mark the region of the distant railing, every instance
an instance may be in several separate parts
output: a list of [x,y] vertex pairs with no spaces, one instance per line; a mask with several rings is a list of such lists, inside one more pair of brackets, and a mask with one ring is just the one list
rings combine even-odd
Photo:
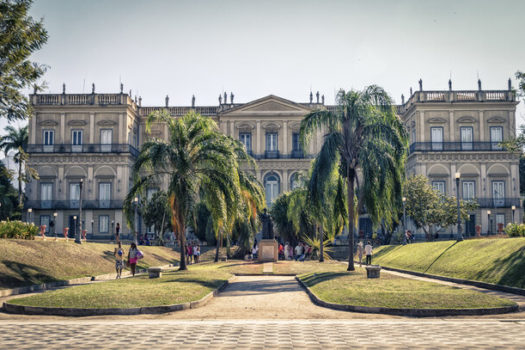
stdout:
[[131,104],[135,103],[130,99],[127,94],[38,94],[36,95],[32,95],[32,103],[35,105],[110,105]]
[[304,154],[303,150],[292,150],[291,155],[290,153],[290,158],[304,158]]
[[280,158],[280,152],[277,150],[273,150],[275,151],[265,151],[264,156],[267,159],[273,159]]
[[478,198],[474,200],[477,201],[481,209],[482,208],[511,208],[513,205],[517,208],[521,208],[521,202],[520,198]]
[[194,110],[198,113],[204,116],[213,116],[217,114],[219,107],[215,106],[203,106],[199,107],[140,107],[140,116],[147,116],[155,111],[166,109],[171,116],[181,116],[187,114],[190,110]]
[[139,152],[136,148],[128,144],[84,144],[80,145],[64,144],[42,145],[44,144],[28,144],[25,150],[29,153],[130,153],[134,157],[138,156]]
[[[74,199],[70,200],[29,200],[25,201],[24,206],[26,209],[28,208],[44,210],[48,209],[51,210],[58,210],[79,209],[79,200]],[[82,200],[82,209],[123,209],[123,200]]]
[[446,152],[469,151],[505,151],[502,147],[499,142],[415,142],[410,145],[409,149],[409,153],[420,152]]

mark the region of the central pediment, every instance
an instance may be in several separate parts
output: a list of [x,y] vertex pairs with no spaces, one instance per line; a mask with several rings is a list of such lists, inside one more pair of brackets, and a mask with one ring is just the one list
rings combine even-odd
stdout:
[[265,97],[233,108],[223,112],[222,115],[242,115],[247,114],[254,115],[275,114],[304,115],[311,111],[309,108],[305,106],[283,98],[274,95],[270,95]]

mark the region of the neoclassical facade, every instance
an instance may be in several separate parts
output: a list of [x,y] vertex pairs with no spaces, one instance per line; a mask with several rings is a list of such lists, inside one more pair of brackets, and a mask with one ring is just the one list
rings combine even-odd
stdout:
[[[299,140],[299,126],[304,115],[317,108],[332,109],[336,107],[324,105],[324,97],[310,95],[309,102],[299,103],[271,95],[246,103],[233,103],[234,95],[221,95],[217,106],[196,106],[194,97],[190,106],[170,106],[166,96],[165,106],[143,107],[141,99],[133,99],[121,89],[119,94],[96,94],[94,84],[91,94],[67,94],[64,86],[62,94],[32,94],[30,98],[35,112],[29,123],[29,143],[30,165],[37,169],[41,179],[30,182],[26,187],[28,219],[39,225],[48,225],[53,220],[60,235],[67,226],[74,232],[75,218],[79,218],[79,203],[82,191],[82,227],[98,238],[110,238],[115,232],[116,223],[120,223],[122,233],[129,234],[134,229],[126,225],[122,209],[123,201],[131,185],[131,170],[142,143],[149,137],[167,138],[167,126],[156,124],[148,135],[145,131],[146,116],[155,110],[166,109],[174,119],[192,110],[214,119],[223,133],[241,141],[259,164],[255,175],[265,187],[268,205],[281,193],[291,190],[297,183],[297,176],[300,171],[309,169],[311,161],[322,145],[322,130],[313,137],[307,149],[302,149]],[[518,156],[502,150],[497,143],[515,134],[515,107],[517,103],[513,91],[424,91],[422,86],[397,108],[410,136],[410,151],[407,164],[407,174],[424,174],[435,187],[451,195],[455,195],[455,172],[461,172],[460,196],[478,199],[481,208],[473,215],[470,225],[479,224],[488,230],[487,210],[493,210],[494,228],[499,221],[510,222],[512,206],[520,209],[519,192]],[[139,232],[149,231],[139,220],[137,224]],[[515,220],[521,220],[521,210],[515,210]],[[156,190],[150,189],[148,196]]]

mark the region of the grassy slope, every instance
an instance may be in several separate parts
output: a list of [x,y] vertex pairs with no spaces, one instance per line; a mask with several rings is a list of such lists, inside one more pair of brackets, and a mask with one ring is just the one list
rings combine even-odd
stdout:
[[200,264],[191,267],[189,270],[164,273],[160,279],[150,279],[146,276],[139,276],[106,282],[78,286],[51,291],[27,297],[12,299],[10,303],[29,306],[86,308],[122,308],[156,306],[178,304],[198,300],[221,285],[232,275],[225,270],[218,269],[212,264]]
[[451,241],[413,244],[404,246],[387,246],[376,249],[372,263],[387,266],[432,274],[480,281],[516,287],[525,288],[525,238],[511,238],[507,239],[477,239],[460,242]]
[[434,283],[418,281],[383,273],[380,279],[367,279],[363,268],[357,268],[355,272],[328,272],[317,274],[307,274],[299,276],[312,290],[318,297],[325,301],[340,304],[374,307],[397,308],[455,309],[470,308],[487,308],[514,305],[512,301],[477,292],[472,290],[460,289]]
[[[63,241],[17,240],[0,239],[0,288],[13,288],[21,286],[102,274],[114,272],[115,259],[113,255],[115,245],[111,244],[90,243],[78,245],[71,241],[67,242]],[[139,261],[139,268],[175,263],[179,255],[170,249],[162,247],[139,247],[144,252],[145,258]],[[124,246],[125,255],[130,246]]]

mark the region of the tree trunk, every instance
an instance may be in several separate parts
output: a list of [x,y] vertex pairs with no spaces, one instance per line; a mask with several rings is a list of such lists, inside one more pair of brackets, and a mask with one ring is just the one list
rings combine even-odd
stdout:
[[354,175],[350,174],[350,170],[348,170],[347,185],[348,209],[348,223],[349,235],[348,239],[349,245],[349,255],[348,266],[347,271],[355,271],[354,262]]
[[182,223],[179,227],[181,227],[181,232],[179,232],[179,236],[180,248],[181,251],[180,256],[180,266],[179,270],[187,270],[186,259],[186,242],[185,231],[185,227]]
[[221,242],[222,237],[221,233],[221,229],[219,229],[218,236],[218,240],[216,246],[216,252],[214,262],[218,262],[219,260],[220,240]]
[[319,230],[320,244],[320,253],[319,262],[324,262],[324,232],[322,226],[321,226],[317,229]]
[[23,161],[19,160],[18,179],[18,187],[19,197],[19,201],[18,206],[19,204],[20,209],[23,209],[23,203],[22,184],[22,162]]
[[161,226],[159,232],[159,241],[160,241],[163,246],[164,244],[164,237],[165,229],[164,231],[165,219],[165,212],[164,212],[162,221]]

